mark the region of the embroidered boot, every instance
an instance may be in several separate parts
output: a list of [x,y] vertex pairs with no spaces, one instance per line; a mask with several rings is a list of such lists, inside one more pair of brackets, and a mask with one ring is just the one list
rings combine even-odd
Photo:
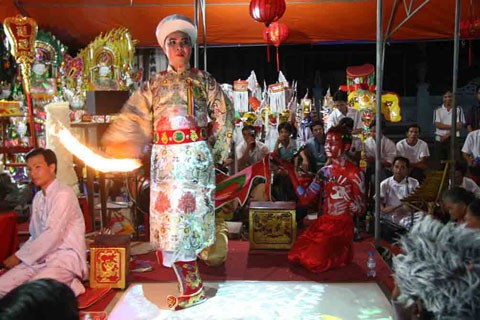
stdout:
[[203,283],[199,275],[197,263],[196,261],[177,261],[172,266],[178,279],[180,295],[178,297],[171,295],[167,296],[167,304],[170,310],[179,310],[187,308],[203,302],[206,300],[206,295],[203,287]]

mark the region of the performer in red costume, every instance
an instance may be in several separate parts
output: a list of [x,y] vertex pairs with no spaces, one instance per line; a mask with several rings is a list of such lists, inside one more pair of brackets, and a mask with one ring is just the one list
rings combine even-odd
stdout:
[[307,189],[301,187],[292,169],[288,170],[301,204],[311,203],[317,197],[323,193],[324,208],[323,213],[296,241],[290,251],[288,258],[291,262],[302,265],[312,272],[319,273],[336,267],[340,267],[350,263],[353,258],[354,215],[364,213],[364,179],[363,172],[346,158],[345,154],[351,144],[351,136],[347,135],[341,128],[335,127],[328,131],[325,144],[325,153],[331,160],[331,164],[320,169],[316,177]]

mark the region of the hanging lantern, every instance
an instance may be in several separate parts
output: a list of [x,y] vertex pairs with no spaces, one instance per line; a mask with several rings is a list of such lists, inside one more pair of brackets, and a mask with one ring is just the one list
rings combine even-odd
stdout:
[[269,43],[273,44],[276,48],[277,71],[280,71],[279,66],[279,53],[278,48],[281,43],[285,41],[288,37],[288,28],[285,24],[277,22],[273,22],[270,26],[265,28],[264,31],[264,38],[267,43],[267,47]]
[[468,18],[461,20],[459,25],[460,31],[460,37],[465,40],[469,40],[469,45],[468,58],[469,66],[471,65],[472,57],[472,51],[471,40],[476,38],[480,38],[480,18],[477,16],[474,4],[471,0],[470,5],[470,13]]
[[480,36],[480,18],[469,18],[471,19],[462,20],[460,23],[460,34],[461,38],[468,40],[471,40],[475,38],[479,38]]
[[283,15],[286,9],[285,0],[251,0],[249,7],[249,11],[252,18],[258,22],[264,23],[267,28],[271,23],[276,21],[280,19]]

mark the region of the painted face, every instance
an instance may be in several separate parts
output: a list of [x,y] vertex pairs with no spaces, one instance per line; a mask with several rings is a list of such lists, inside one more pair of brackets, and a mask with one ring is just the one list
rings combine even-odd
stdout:
[[399,182],[404,179],[408,172],[408,169],[405,162],[400,160],[396,160],[393,166],[393,171],[394,179],[398,182]]
[[464,218],[466,213],[467,206],[463,203],[462,202],[456,203],[452,201],[449,199],[445,199],[444,202],[444,207],[449,213],[452,220],[459,221],[463,221]]
[[29,173],[30,177],[35,185],[43,189],[47,187],[55,178],[55,164],[48,165],[43,155],[40,154],[32,157],[27,160],[27,166]]
[[329,133],[326,138],[325,145],[324,147],[326,156],[332,158],[332,159],[339,158],[344,152],[344,148],[341,136],[337,133]]
[[480,229],[480,218],[474,215],[468,207],[465,217],[465,220],[467,227],[471,228]]
[[189,37],[187,34],[180,31],[176,31],[168,35],[165,41],[166,54],[169,61],[170,65],[176,69],[182,68],[186,66],[189,62],[191,54],[191,42]]

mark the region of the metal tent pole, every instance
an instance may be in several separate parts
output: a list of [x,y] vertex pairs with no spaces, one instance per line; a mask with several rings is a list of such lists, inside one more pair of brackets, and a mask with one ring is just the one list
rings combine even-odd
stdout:
[[458,77],[459,48],[459,25],[461,10],[461,0],[456,0],[455,18],[454,37],[453,71],[452,94],[452,100],[451,127],[450,152],[450,176],[451,186],[454,186],[455,176],[455,166],[456,158],[455,160],[456,150],[456,134],[457,130],[456,126],[457,122],[457,109],[456,96]]
[[[199,12],[199,0],[194,0],[194,23],[197,27],[197,31],[198,30]],[[197,40],[194,46],[194,68],[198,68],[199,62],[199,52],[198,37]]]
[[377,195],[375,198],[375,244],[376,248],[380,248],[380,239],[381,235],[380,230],[380,197],[378,196],[380,193],[381,159],[381,129],[382,131],[381,122],[381,100],[383,76],[383,51],[382,16],[382,0],[377,0],[377,13],[376,50],[376,134],[375,141],[376,139],[375,162],[375,194]]

